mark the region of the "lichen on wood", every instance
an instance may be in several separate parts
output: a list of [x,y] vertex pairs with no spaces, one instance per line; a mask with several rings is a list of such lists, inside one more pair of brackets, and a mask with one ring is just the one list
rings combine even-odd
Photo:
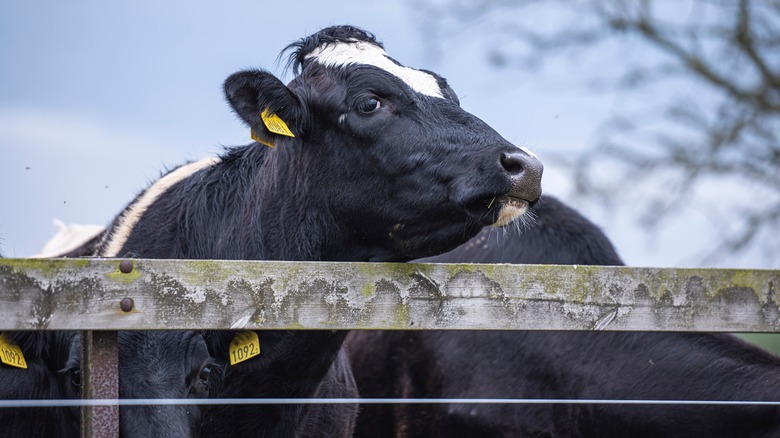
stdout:
[[[232,328],[297,329],[519,329],[550,330],[658,330],[769,332],[780,331],[780,312],[775,296],[780,270],[650,268],[585,266],[297,262],[134,259],[130,273],[119,272],[120,259],[0,259],[0,330],[49,329],[223,329]],[[133,312],[122,312],[119,302],[126,297],[134,300]]]

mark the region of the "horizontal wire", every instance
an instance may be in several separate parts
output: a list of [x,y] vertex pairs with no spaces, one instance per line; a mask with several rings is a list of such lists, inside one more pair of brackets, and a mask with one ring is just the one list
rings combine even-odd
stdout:
[[209,398],[194,398],[190,399],[49,399],[27,400],[0,400],[0,408],[66,407],[101,406],[190,405],[264,405],[287,404],[513,404],[517,405],[562,404],[656,405],[712,405],[735,406],[780,406],[780,401],[716,400],[629,400],[607,399],[518,399],[496,398],[227,398],[223,399]]

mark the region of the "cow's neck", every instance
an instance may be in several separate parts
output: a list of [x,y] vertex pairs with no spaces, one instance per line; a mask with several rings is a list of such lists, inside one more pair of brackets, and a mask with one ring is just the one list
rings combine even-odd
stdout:
[[[248,217],[244,224],[251,224],[249,228],[255,232],[252,238],[259,240],[259,246],[263,248],[263,254],[253,254],[252,258],[271,260],[308,261],[318,261],[323,259],[323,249],[334,228],[333,221],[327,214],[318,196],[313,195],[319,188],[313,187],[300,163],[283,165],[277,161],[287,161],[292,157],[288,156],[281,160],[277,157],[269,157],[255,173],[244,204],[244,214]],[[266,153],[275,154],[282,151],[271,150]]]
[[[306,164],[288,157],[272,157],[263,163],[263,168],[256,174],[250,197],[260,201],[247,203],[247,213],[252,214],[260,202],[263,206],[261,214],[254,220],[253,228],[263,230],[257,237],[261,240],[265,252],[262,258],[272,260],[309,261],[380,261],[397,260],[397,255],[385,248],[379,247],[368,238],[359,232],[361,218],[337,218],[332,215],[334,208],[329,202],[342,202],[338,194],[327,193],[328,188],[321,187],[322,183],[308,178],[316,172],[307,169]],[[282,151],[269,151],[274,154]],[[277,161],[288,163],[284,165]]]

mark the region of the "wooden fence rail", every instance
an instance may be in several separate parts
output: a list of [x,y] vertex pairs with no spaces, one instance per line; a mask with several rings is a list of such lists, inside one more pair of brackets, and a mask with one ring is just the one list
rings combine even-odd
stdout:
[[[362,263],[120,259],[0,259],[0,331],[27,330],[84,330],[82,372],[85,398],[118,398],[116,330],[175,329],[431,329],[584,330],[747,332],[780,332],[780,310],[777,299],[780,270],[696,269],[533,265]],[[118,437],[118,406],[84,406],[82,436]]]
[[157,329],[431,329],[591,330],[771,332],[780,331],[780,309],[776,297],[780,281],[780,270],[698,269],[531,265],[505,265],[299,262],[119,259],[0,259],[0,330],[122,330]]

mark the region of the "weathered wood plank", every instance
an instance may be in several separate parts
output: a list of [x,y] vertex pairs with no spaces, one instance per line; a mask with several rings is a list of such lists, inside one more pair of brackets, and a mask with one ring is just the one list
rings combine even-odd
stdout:
[[[689,269],[573,266],[290,262],[163,260],[133,259],[130,273],[121,273],[119,259],[0,259],[0,330],[47,329],[209,329],[244,328],[288,329],[516,329],[711,331],[780,332],[780,312],[775,294],[780,280],[779,270]],[[129,297],[134,302],[125,301],[123,311],[119,303]]]

